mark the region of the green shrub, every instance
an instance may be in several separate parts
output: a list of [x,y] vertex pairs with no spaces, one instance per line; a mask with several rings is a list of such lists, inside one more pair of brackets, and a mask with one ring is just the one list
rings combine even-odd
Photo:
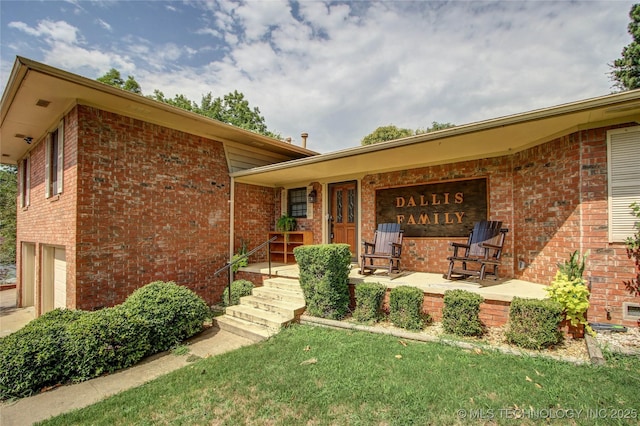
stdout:
[[67,326],[90,314],[87,312],[62,309],[55,309],[30,322],[23,328],[5,337],[0,339],[0,399],[27,396],[47,386],[51,386],[66,380],[69,374],[69,364],[67,354],[61,349],[68,339]]
[[353,313],[353,318],[357,321],[361,322],[378,321],[382,315],[381,309],[386,291],[386,286],[379,283],[368,283],[358,283],[355,287],[356,308]]
[[522,347],[530,349],[541,349],[559,343],[562,339],[562,333],[557,329],[562,319],[563,307],[558,303],[549,299],[540,300],[515,297],[511,303],[509,315],[509,322],[506,336],[508,341]]
[[171,282],[156,281],[146,285],[131,294],[122,305],[132,316],[136,316],[149,326],[149,354],[167,350],[176,344],[202,330],[204,321],[209,315],[209,310],[204,300],[189,289]]
[[399,327],[410,330],[419,330],[424,327],[426,318],[422,311],[422,307],[424,298],[424,292],[418,288],[407,286],[400,286],[390,290],[389,303],[390,318],[393,324]]
[[589,307],[589,297],[590,293],[583,278],[579,277],[570,278],[562,272],[558,271],[551,285],[545,288],[551,300],[558,302],[563,307],[566,318],[574,327],[580,324],[584,325],[588,333],[594,334],[587,322],[586,313]]
[[82,316],[67,327],[67,339],[62,349],[67,355],[70,372],[68,379],[75,381],[83,381],[107,373],[131,366],[141,360],[149,350],[148,328],[143,320],[133,314],[128,310],[119,305],[111,308],[106,308]]
[[347,314],[349,301],[348,278],[351,256],[349,245],[345,244],[326,244],[322,245],[313,245],[299,246],[294,249],[294,254],[300,270],[300,282],[306,301],[306,312],[313,316],[332,319],[342,319]]
[[245,280],[236,280],[231,283],[231,303],[229,303],[229,287],[226,287],[223,293],[222,298],[222,302],[223,306],[238,305],[241,297],[251,295],[254,285],[251,281]]
[[484,328],[479,318],[480,306],[484,299],[480,295],[464,290],[446,290],[444,296],[443,317],[442,321],[443,329],[447,332],[462,336],[474,336],[483,334]]

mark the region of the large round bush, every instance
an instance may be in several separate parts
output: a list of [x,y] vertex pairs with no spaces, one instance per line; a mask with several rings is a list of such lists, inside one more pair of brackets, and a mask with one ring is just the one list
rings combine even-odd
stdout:
[[209,309],[204,300],[189,289],[172,282],[157,281],[146,285],[130,295],[122,305],[131,315],[136,316],[145,322],[149,328],[149,354],[169,349],[177,343],[201,331],[203,327],[203,323],[209,314]]

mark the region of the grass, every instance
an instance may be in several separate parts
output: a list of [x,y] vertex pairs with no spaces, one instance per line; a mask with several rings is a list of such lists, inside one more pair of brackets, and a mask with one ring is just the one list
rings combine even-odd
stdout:
[[[42,424],[51,425],[90,424],[95,425],[131,424],[222,425],[301,425],[392,425],[429,424],[442,425],[479,423],[500,424],[593,424],[637,424],[640,417],[640,359],[631,357],[610,357],[608,366],[577,365],[545,359],[504,355],[490,351],[470,351],[438,344],[405,341],[389,336],[297,325],[286,329],[270,340],[218,356],[200,360],[187,367],[83,409],[57,417]],[[551,415],[572,415],[573,419],[546,419]],[[614,420],[613,415],[630,418]]]

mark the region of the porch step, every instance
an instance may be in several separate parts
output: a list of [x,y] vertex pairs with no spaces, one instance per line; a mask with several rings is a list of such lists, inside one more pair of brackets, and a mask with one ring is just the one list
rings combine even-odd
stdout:
[[228,315],[224,315],[214,319],[215,324],[221,329],[251,340],[257,342],[267,339],[278,332],[272,330],[265,326],[258,325],[246,320]]
[[240,300],[240,305],[249,306],[266,311],[276,313],[288,317],[297,318],[305,311],[305,305],[304,301],[293,302],[284,300],[270,299],[251,295],[251,296],[242,297]]
[[251,295],[240,298],[240,304],[227,307],[225,315],[214,319],[220,328],[250,339],[256,341],[264,340],[275,334],[284,326],[299,319],[305,309],[305,300],[298,281],[294,279],[282,278],[272,278],[264,281],[263,287],[254,288]]
[[281,289],[264,286],[260,287],[254,288],[252,294],[257,297],[271,300],[275,300],[286,301],[296,303],[305,303],[304,296],[301,290],[299,291]]
[[302,295],[302,290],[298,279],[279,277],[274,278],[270,278],[263,281],[263,287],[269,288],[273,288],[292,291],[298,293]]

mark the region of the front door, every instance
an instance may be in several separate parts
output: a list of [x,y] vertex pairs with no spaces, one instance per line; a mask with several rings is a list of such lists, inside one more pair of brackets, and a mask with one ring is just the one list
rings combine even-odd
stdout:
[[352,181],[330,185],[331,200],[330,231],[330,243],[344,243],[350,245],[352,256],[356,257],[357,231],[357,201],[356,182]]

